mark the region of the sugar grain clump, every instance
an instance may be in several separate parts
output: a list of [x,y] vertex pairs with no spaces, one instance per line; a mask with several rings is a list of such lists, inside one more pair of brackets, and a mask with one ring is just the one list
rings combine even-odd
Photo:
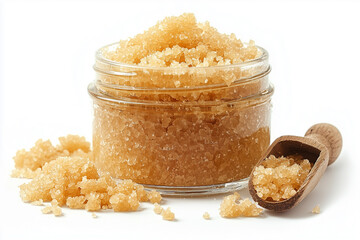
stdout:
[[215,28],[210,26],[209,22],[198,23],[194,15],[190,13],[186,13],[176,17],[167,17],[146,31],[127,40],[121,40],[115,51],[105,53],[106,57],[114,61],[130,64],[136,64],[142,66],[173,67],[203,67],[234,64],[244,62],[256,58],[261,53],[255,46],[253,41],[250,42],[249,46],[245,46],[241,40],[236,38],[235,33],[230,35],[219,33]]
[[270,155],[267,159],[264,160],[263,164],[255,168],[253,175],[253,184],[258,196],[265,200],[279,201],[287,199],[295,195],[297,191],[300,187],[304,181],[311,169],[311,165],[308,159],[303,159],[298,155],[289,156],[285,157],[275,157],[274,155]]
[[154,212],[159,215],[162,213],[163,209],[158,203],[155,203],[154,206]]
[[86,141],[84,137],[82,137],[75,135],[69,135],[59,138],[60,145],[53,146],[49,139],[45,141],[39,139],[31,149],[27,152],[25,149],[19,150],[14,158],[15,168],[12,173],[12,177],[33,178],[38,175],[41,171],[42,167],[47,163],[59,157],[79,156],[83,156],[90,157],[90,143]]
[[243,199],[245,200],[240,200],[240,194],[236,192],[234,194],[224,197],[224,198],[220,206],[220,215],[225,218],[247,217],[254,217],[258,216],[262,213],[263,209],[258,207],[255,203],[251,202],[249,198]]
[[[28,166],[36,166],[38,172],[31,181],[20,186],[20,196],[24,202],[30,202],[34,205],[40,205],[44,202],[52,202],[51,206],[48,206],[43,209],[43,213],[52,213],[57,216],[62,215],[61,206],[65,205],[70,208],[77,209],[85,209],[88,211],[98,211],[102,209],[112,209],[115,211],[136,211],[141,203],[139,202],[150,201],[153,203],[161,201],[161,195],[154,190],[150,192],[145,191],[144,187],[129,180],[124,180],[117,182],[111,178],[109,174],[103,174],[100,176],[91,159],[92,154],[84,138],[70,135],[67,137],[60,138],[60,145],[54,148],[48,141],[44,146],[42,141],[38,141],[34,147],[20,158],[19,151],[14,161],[20,164],[16,165],[20,171],[23,169],[35,169]],[[40,165],[38,159],[42,159]]]
[[161,215],[162,216],[164,220],[173,221],[175,218],[175,214],[171,211],[169,207],[165,210],[162,210]]

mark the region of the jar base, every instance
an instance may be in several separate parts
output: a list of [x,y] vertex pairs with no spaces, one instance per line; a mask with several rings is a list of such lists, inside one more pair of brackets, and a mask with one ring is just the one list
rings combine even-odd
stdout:
[[159,192],[164,196],[181,197],[190,197],[199,196],[214,195],[237,191],[242,189],[248,186],[248,177],[240,180],[232,182],[220,184],[213,185],[199,186],[166,186],[154,185],[142,184],[146,190],[155,190]]

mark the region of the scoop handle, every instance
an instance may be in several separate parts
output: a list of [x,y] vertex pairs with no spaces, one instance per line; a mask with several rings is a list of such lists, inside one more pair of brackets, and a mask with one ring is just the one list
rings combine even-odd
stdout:
[[305,137],[313,139],[325,145],[328,150],[329,154],[329,161],[328,165],[332,164],[338,157],[341,151],[343,142],[341,134],[339,130],[334,126],[328,123],[318,123],[320,124],[316,124],[309,128],[305,134]]

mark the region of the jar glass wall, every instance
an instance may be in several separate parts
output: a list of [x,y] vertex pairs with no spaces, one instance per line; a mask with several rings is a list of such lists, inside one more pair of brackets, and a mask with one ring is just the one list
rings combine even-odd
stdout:
[[110,49],[115,45],[109,45],[97,51],[95,67],[97,80],[89,85],[88,90],[94,102],[93,146],[95,164],[100,171],[109,173],[114,177],[120,179],[131,179],[150,188],[154,188],[167,195],[188,194],[195,195],[217,193],[238,189],[244,185],[253,167],[267,148],[270,141],[270,122],[272,86],[267,79],[270,71],[267,51],[259,47],[262,52],[261,57],[241,64],[210,67],[176,68],[143,67],[118,63],[105,59],[102,53]]

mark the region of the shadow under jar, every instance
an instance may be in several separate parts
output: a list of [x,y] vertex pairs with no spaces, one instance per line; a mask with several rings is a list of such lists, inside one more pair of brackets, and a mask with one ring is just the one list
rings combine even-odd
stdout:
[[237,190],[246,186],[248,177],[257,162],[268,147],[270,140],[270,129],[271,99],[273,88],[268,79],[270,68],[268,61],[268,54],[265,49],[258,47],[262,53],[259,58],[239,64],[209,67],[183,67],[179,68],[163,67],[144,67],[119,63],[107,59],[103,56],[104,51],[111,51],[117,44],[112,44],[97,50],[95,66],[96,80],[89,85],[88,90],[94,102],[93,141],[94,162],[100,172],[109,172],[112,177],[119,179],[130,179],[150,189],[155,189],[166,195],[192,195],[214,194]]

